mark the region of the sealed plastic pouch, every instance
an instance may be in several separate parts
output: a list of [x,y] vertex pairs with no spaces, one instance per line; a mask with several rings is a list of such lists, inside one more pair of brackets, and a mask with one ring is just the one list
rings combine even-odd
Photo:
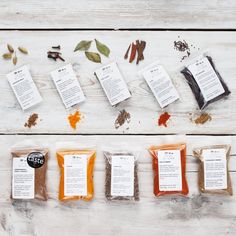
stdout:
[[105,193],[106,199],[110,201],[117,200],[124,201],[122,200],[129,201],[139,201],[139,194],[138,171],[138,152],[131,151],[127,149],[116,148],[110,149],[104,149],[104,153],[106,169],[105,186]]
[[46,176],[47,172],[47,167],[49,155],[49,150],[42,146],[37,144],[30,140],[25,140],[25,141],[18,143],[12,147],[11,151],[12,159],[12,193],[11,195],[12,199],[19,199],[23,200],[30,199],[47,200]]
[[95,147],[91,147],[84,145],[83,146],[76,143],[71,143],[58,143],[57,146],[57,152],[56,152],[58,163],[60,170],[60,177],[59,194],[58,198],[62,201],[71,200],[82,200],[89,201],[93,199],[94,193],[94,187],[93,176],[96,153]]
[[202,110],[212,103],[224,98],[230,94],[230,91],[227,86],[220,74],[217,70],[213,61],[212,57],[205,53],[194,59],[184,67],[181,71],[188,83],[194,95],[200,109]]

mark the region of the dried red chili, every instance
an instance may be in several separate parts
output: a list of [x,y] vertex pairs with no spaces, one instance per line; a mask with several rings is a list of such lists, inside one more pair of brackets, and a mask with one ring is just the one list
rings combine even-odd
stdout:
[[178,144],[170,144],[150,147],[149,150],[153,158],[154,184],[154,192],[155,196],[158,196],[172,194],[176,194],[187,195],[189,191],[187,182],[186,177],[186,143],[180,143]]

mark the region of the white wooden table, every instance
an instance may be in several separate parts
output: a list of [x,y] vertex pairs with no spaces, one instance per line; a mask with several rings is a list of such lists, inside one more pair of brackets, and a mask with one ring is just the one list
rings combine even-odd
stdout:
[[[6,51],[7,42],[14,46],[23,45],[29,50],[29,56],[19,56],[18,66],[29,64],[33,77],[44,99],[41,105],[27,112],[22,112],[6,80],[6,74],[16,67],[0,58],[0,140],[1,146],[0,159],[0,235],[58,235],[145,235],[236,235],[236,196],[228,197],[205,195],[199,193],[197,185],[197,163],[192,154],[192,148],[208,144],[232,144],[230,171],[234,189],[236,192],[236,124],[235,120],[236,114],[236,2],[232,0],[222,1],[172,1],[156,0],[97,1],[93,0],[85,1],[80,0],[40,1],[25,0],[19,1],[0,0],[0,51],[2,55]],[[189,88],[179,71],[184,64],[181,60],[183,54],[174,50],[173,43],[179,36],[197,48],[191,48],[191,54],[195,55],[209,49],[218,69],[229,86],[232,93],[229,99],[217,102],[206,110],[213,116],[212,121],[202,125],[197,125],[190,121],[189,113],[198,114],[197,105]],[[70,140],[97,145],[98,152],[95,169],[95,200],[90,203],[78,202],[60,203],[57,199],[59,172],[55,156],[55,143],[62,140]],[[49,193],[49,202],[17,202],[13,204],[10,199],[11,179],[11,167],[10,146],[16,142],[28,138],[50,145],[51,151],[47,182]],[[139,169],[141,200],[136,204],[106,203],[104,196],[104,164],[101,147],[110,143],[120,143],[127,143],[134,148],[142,148]],[[156,199],[152,193],[153,185],[151,159],[146,149],[149,145],[161,143],[169,138],[177,138],[176,134],[186,134],[188,148],[187,167],[187,175],[190,191],[188,197],[170,197]],[[100,66],[87,60],[82,53],[72,51],[79,40],[95,38],[108,45],[111,50],[109,59],[102,58],[104,64],[113,61],[117,62],[133,95],[131,99],[115,108],[111,108],[98,82],[92,72]],[[157,120],[161,110],[146,84],[138,72],[156,59],[161,60],[171,76],[181,96],[181,100],[165,109],[173,115],[167,128],[157,126]],[[75,131],[71,129],[67,121],[68,112],[64,108],[49,75],[50,71],[71,62],[88,100],[79,107],[84,117]],[[146,40],[145,60],[137,66],[122,59],[129,43],[137,39]],[[47,52],[50,47],[59,43],[62,47],[62,52],[66,62],[54,62],[47,59]],[[119,111],[124,108],[131,114],[131,122],[115,130],[114,123]],[[24,123],[33,112],[39,113],[40,122],[30,129],[24,127]]]

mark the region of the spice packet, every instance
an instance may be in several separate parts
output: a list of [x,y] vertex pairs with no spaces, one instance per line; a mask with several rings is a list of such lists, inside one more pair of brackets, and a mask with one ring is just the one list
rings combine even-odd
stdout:
[[50,73],[54,83],[56,87],[64,105],[67,108],[69,108],[84,101],[85,101],[85,97],[80,85],[77,79],[74,71],[71,64],[68,64],[68,65],[61,67],[56,70],[55,70]]
[[92,201],[94,194],[94,183],[93,178],[94,166],[96,155],[96,151],[94,147],[83,146],[83,147],[78,144],[74,143],[60,143],[56,145],[61,147],[56,153],[59,167],[60,169],[60,179],[59,194],[58,198],[62,201],[73,200],[79,200]]
[[127,150],[114,148],[106,149],[104,150],[105,163],[106,167],[105,188],[105,196],[108,201],[118,200],[123,201],[123,200],[130,201],[139,201],[139,194],[138,171],[138,152],[135,152]]
[[148,149],[152,156],[152,160],[154,176],[154,195],[158,197],[164,195],[174,194],[187,195],[189,191],[187,182],[186,177],[186,143],[177,143],[175,144],[165,144],[157,146],[152,146]]
[[194,149],[193,152],[194,156],[200,161],[198,174],[198,178],[199,190],[203,193],[220,194],[224,194],[233,195],[232,186],[231,180],[229,172],[228,164],[230,156],[230,152],[231,146],[229,145],[210,145],[212,146],[207,146],[199,148]]
[[42,98],[33,80],[29,70],[28,66],[24,66],[12,72],[8,74],[7,73],[7,78],[10,85],[22,109],[22,110],[26,110],[42,102]]
[[94,72],[95,75],[99,81],[112,107],[123,101],[131,97],[130,91],[129,91],[127,86],[122,76],[116,63],[115,62],[102,67]]
[[172,81],[170,77],[163,66],[160,62],[156,61],[142,70],[141,72],[144,78],[151,90],[159,104],[161,108],[163,108],[174,102],[179,99],[179,95],[175,87],[174,86]]
[[17,144],[11,149],[12,161],[12,190],[11,199],[19,199],[23,200],[32,199],[36,199],[46,201],[48,197],[47,198],[46,178],[48,162],[49,155],[49,151],[47,148],[40,146],[29,140],[26,140]]
[[212,58],[206,52],[200,56],[192,60],[185,68],[180,71],[185,77],[194,95],[200,109],[202,110],[210,104],[223,98],[229,95],[230,92],[226,84],[220,74],[217,70],[214,63]]

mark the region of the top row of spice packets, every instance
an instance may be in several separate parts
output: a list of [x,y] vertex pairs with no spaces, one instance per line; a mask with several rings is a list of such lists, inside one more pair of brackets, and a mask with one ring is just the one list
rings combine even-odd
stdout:
[[[199,107],[202,110],[210,104],[219,100],[229,95],[230,92],[226,84],[220,74],[216,69],[211,57],[205,54],[203,54],[193,60],[184,67],[181,71],[189,85],[195,97]],[[170,77],[164,67],[160,62],[156,61],[142,70],[141,73],[153,93],[161,108],[165,107],[179,99],[179,95]],[[101,85],[111,105],[114,106],[125,100],[130,98],[131,94],[125,81],[116,63],[114,61],[113,63],[103,66],[95,71],[94,73]],[[28,109],[42,101],[42,98],[32,78],[28,66],[24,66],[6,75],[8,80],[22,109],[24,110]],[[68,108],[85,101],[85,97],[71,64],[69,64],[51,72],[51,76],[55,85],[66,108]],[[141,53],[139,57],[143,58]]]
[[[93,199],[94,195],[94,187],[93,174],[96,156],[96,147],[81,146],[76,143],[67,143],[58,145],[56,153],[57,159],[61,174],[58,195],[59,200],[63,201],[72,200],[82,200],[89,201]],[[44,147],[32,145],[28,146],[24,140],[23,142],[12,148],[12,199],[32,199],[47,200],[46,176],[49,157],[49,149]],[[103,152],[105,160],[105,194],[107,201],[118,200],[139,201],[139,196],[138,159],[140,154],[139,150],[127,148],[123,145],[115,148],[111,146],[108,148],[103,148]],[[165,195],[187,195],[189,191],[186,174],[186,143],[182,142],[178,143],[174,143],[150,146],[148,149],[152,157],[152,161],[154,182],[154,195],[157,197]],[[212,145],[194,149],[193,154],[199,161],[199,176],[198,178],[199,190],[203,193],[233,195],[228,165],[230,156],[230,145]]]

